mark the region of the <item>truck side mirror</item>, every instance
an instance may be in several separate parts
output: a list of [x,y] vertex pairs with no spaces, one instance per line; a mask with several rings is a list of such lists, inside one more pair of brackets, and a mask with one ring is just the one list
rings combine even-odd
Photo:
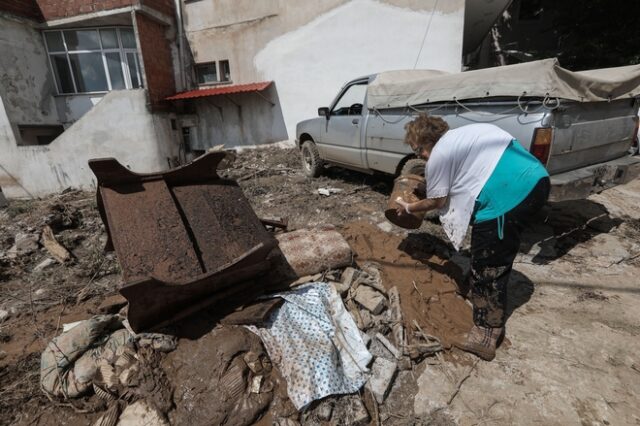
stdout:
[[322,108],[318,108],[318,114],[319,116],[323,116],[327,118],[328,119],[330,114],[329,113],[329,108],[327,107],[320,107]]

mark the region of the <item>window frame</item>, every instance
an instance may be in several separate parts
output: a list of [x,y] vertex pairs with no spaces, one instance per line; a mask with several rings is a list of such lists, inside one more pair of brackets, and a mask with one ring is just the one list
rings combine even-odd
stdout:
[[[227,59],[222,59],[220,60],[203,62],[194,64],[195,80],[198,86],[212,86],[219,85],[232,84],[231,71],[230,61]],[[215,68],[216,74],[216,80],[208,82],[200,83],[199,80],[199,68],[210,65],[213,64]],[[222,80],[221,77],[222,68],[220,62],[227,62],[229,70],[229,79],[225,80]]]
[[[130,90],[144,87],[141,71],[141,66],[139,57],[138,46],[134,48],[125,48],[122,43],[121,30],[129,30],[134,31],[133,27],[125,26],[107,26],[103,27],[90,27],[66,28],[51,30],[43,30],[42,34],[50,68],[54,76],[57,94],[62,96],[94,94],[104,94],[114,90],[112,85],[111,74],[108,66],[106,54],[111,53],[118,53],[120,58],[120,67],[125,86],[125,88],[120,90]],[[70,57],[70,55],[86,54],[89,53],[99,53],[101,56],[103,69],[107,84],[107,90],[91,91],[79,91]],[[65,34],[66,31],[95,31],[98,37],[99,49],[89,49],[69,50]],[[55,78],[57,69],[54,65],[52,58],[55,55],[65,56],[73,87],[73,92],[64,92],[60,86],[58,80]],[[104,48],[100,30],[115,30],[118,47],[110,48]],[[46,35],[48,33],[59,33],[63,44],[64,50],[51,50]],[[134,53],[136,76],[139,83],[139,87],[133,87],[133,82],[129,68],[129,62],[128,53]]]

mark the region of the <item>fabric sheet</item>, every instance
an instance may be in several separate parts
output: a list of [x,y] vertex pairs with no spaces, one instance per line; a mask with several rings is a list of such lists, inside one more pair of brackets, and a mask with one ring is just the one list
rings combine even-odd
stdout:
[[261,337],[272,360],[279,368],[287,383],[288,395],[297,409],[301,409],[314,400],[333,394],[344,394],[356,392],[366,383],[369,371],[367,367],[372,358],[351,315],[346,310],[341,298],[329,283],[315,282],[300,287],[292,291],[271,295],[285,299],[284,304],[270,316],[263,327],[248,326],[248,328]]

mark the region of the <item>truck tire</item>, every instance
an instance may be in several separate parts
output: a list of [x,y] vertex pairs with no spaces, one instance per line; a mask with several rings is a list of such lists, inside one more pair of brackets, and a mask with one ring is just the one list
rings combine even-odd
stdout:
[[320,157],[318,150],[314,142],[307,140],[302,144],[301,151],[301,158],[302,162],[303,170],[306,176],[314,178],[319,176],[321,174],[323,167],[323,162]]
[[400,175],[406,175],[410,174],[419,175],[424,177],[425,173],[425,167],[426,161],[422,159],[416,158],[411,158],[404,164],[401,170]]

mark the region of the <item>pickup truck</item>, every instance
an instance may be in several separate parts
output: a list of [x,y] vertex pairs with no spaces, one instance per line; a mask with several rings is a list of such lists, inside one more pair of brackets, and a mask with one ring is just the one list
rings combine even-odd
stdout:
[[[318,177],[325,165],[335,165],[367,173],[380,172],[396,175],[419,170],[414,154],[404,142],[404,125],[420,112],[441,116],[453,128],[477,122],[493,123],[511,134],[545,165],[551,176],[552,187],[550,199],[554,201],[585,198],[590,194],[627,182],[640,174],[640,157],[630,154],[634,148],[637,153],[638,114],[640,89],[640,67],[624,67],[575,73],[560,68],[555,59],[533,63],[452,74],[434,71],[417,74],[413,72],[391,72],[391,77],[381,74],[359,78],[346,83],[329,106],[317,109],[320,117],[299,122],[296,131],[296,144],[300,150],[304,172],[311,177]],[[553,72],[556,76],[540,78],[532,76]],[[582,86],[592,87],[585,91]]]

